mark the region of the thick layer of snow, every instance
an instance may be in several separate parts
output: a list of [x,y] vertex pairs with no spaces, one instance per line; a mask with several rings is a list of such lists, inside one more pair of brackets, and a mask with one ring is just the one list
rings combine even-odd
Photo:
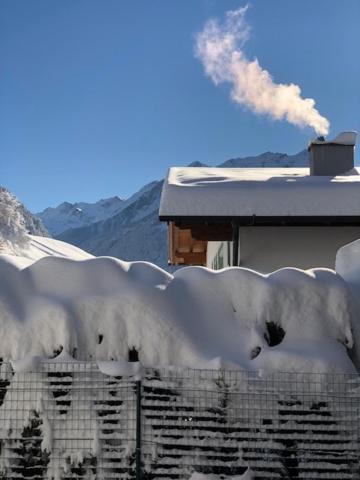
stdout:
[[[200,267],[187,267],[171,275],[149,263],[141,262],[128,263],[108,257],[79,260],[46,256],[25,267],[9,260],[10,255],[0,258],[0,353],[4,360],[36,359],[36,356],[49,358],[61,350],[79,359],[104,361],[128,359],[129,351],[135,348],[139,353],[139,359],[145,365],[182,365],[207,368],[213,358],[224,367],[270,371],[277,370],[312,372],[355,372],[347,353],[347,349],[352,347],[350,293],[343,279],[330,270],[320,269],[305,271],[294,269],[283,269],[266,276],[243,268],[232,268],[216,272]],[[269,326],[273,322],[286,332],[283,340],[277,346],[268,346]],[[26,371],[28,361],[14,364],[19,371]],[[115,364],[102,364],[104,369],[113,368]]]
[[98,361],[97,364],[100,371],[106,375],[117,377],[115,376],[130,376],[140,380],[142,375],[142,367],[140,362],[128,362],[124,361]]
[[355,146],[356,142],[357,132],[355,131],[349,131],[345,132],[342,132],[337,135],[334,139],[326,141],[324,140],[319,140],[318,138],[311,141],[310,144],[318,144],[322,145],[330,143],[331,144],[346,145],[351,146]]
[[360,215],[360,169],[353,169],[349,174],[335,177],[323,176],[310,176],[307,168],[286,169],[266,168],[247,169],[235,168],[175,168],[170,169],[163,188],[159,213],[161,217],[194,216],[345,216],[353,216]]
[[245,472],[244,474],[240,475],[233,476],[229,476],[210,474],[205,474],[197,472],[193,473],[190,478],[189,480],[251,480],[254,478],[252,473],[250,469],[248,468]]

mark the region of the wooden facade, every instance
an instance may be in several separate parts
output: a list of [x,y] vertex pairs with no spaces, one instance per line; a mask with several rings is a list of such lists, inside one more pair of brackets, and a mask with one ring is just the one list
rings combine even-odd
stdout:
[[233,237],[233,228],[231,224],[213,223],[180,223],[169,221],[168,227],[169,263],[175,265],[201,265],[206,266],[207,241],[230,241]]
[[169,263],[173,265],[199,265],[206,266],[206,255],[207,241],[194,239],[190,228],[180,228],[173,222],[169,222],[168,229]]

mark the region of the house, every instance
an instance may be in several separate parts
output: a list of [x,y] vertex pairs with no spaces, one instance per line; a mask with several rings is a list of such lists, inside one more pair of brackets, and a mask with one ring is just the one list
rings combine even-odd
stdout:
[[168,224],[169,263],[175,265],[202,265],[217,269],[229,266],[242,266],[266,273],[282,267],[291,266],[304,269],[316,267],[334,268],[336,252],[340,247],[360,237],[360,168],[354,168],[355,132],[343,132],[330,142],[321,137],[309,143],[309,168],[208,168],[202,167],[170,168],[163,187],[160,205],[159,218]]

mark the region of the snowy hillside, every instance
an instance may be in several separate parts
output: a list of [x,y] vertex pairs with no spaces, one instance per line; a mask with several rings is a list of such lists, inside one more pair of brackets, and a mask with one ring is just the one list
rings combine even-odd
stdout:
[[49,256],[53,256],[75,260],[85,260],[93,258],[92,255],[70,244],[65,243],[55,239],[32,235],[26,235],[26,243],[22,243],[24,242],[7,244],[0,248],[0,263],[3,262],[14,265],[16,268],[21,269],[25,268],[40,259]]
[[[80,228],[74,228],[63,231],[57,235],[57,238],[73,244],[96,255],[111,255],[127,261],[142,260],[152,262],[163,268],[168,269],[167,260],[167,234],[166,225],[158,221],[158,214],[162,181],[149,183],[127,200],[122,203],[117,214],[105,220]],[[267,152],[258,156],[232,159],[218,166],[227,167],[246,167],[251,165],[255,167],[288,167],[297,166],[301,167],[307,165],[307,151],[305,150],[297,154],[289,156],[285,154]],[[56,223],[56,231],[61,231],[64,227],[54,214],[51,225],[45,216],[41,216],[46,226],[51,230]],[[193,162],[190,166],[206,166],[198,162]]]

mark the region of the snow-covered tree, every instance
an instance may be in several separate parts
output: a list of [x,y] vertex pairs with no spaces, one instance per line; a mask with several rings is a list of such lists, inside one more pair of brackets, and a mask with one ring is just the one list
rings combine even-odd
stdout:
[[10,247],[14,248],[17,246],[22,248],[26,246],[29,241],[28,233],[38,235],[45,236],[47,233],[42,225],[40,220],[33,216],[15,196],[4,187],[0,187],[0,248]]

